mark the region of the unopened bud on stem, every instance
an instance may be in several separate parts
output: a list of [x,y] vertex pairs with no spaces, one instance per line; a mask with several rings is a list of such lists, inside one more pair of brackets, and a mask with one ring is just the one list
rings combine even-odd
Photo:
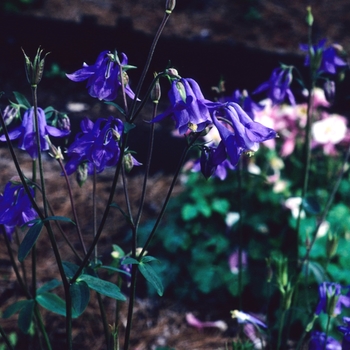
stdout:
[[176,0],[167,0],[166,3],[166,8],[165,12],[169,14],[171,14],[174,9],[176,5]]
[[45,59],[48,54],[47,52],[43,58],[41,58],[41,55],[43,51],[39,47],[35,56],[33,62],[31,62],[29,57],[26,54],[23,49],[22,49],[25,59],[25,69],[28,82],[34,87],[38,85],[42,79],[44,68]]

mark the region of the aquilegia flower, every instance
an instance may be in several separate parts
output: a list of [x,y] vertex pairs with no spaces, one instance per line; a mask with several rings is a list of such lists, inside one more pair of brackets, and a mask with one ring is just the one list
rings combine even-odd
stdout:
[[238,323],[244,323],[242,324],[249,323],[250,323],[256,326],[261,326],[259,327],[267,328],[266,324],[261,321],[255,317],[252,316],[244,312],[237,310],[232,310],[234,311],[229,311],[231,312],[231,316],[232,318],[237,319]]
[[[36,212],[32,207],[30,200],[26,192],[21,184],[10,181],[5,187],[3,195],[0,196],[0,224],[4,225],[5,230],[10,239],[11,235],[14,231],[16,226],[20,227],[30,221],[35,219],[38,216]],[[32,195],[34,195],[33,189],[30,189]]]
[[123,69],[123,74],[128,69],[136,67],[128,65],[128,57],[122,52],[122,62],[120,63],[116,53],[114,54],[108,51],[102,51],[99,55],[95,63],[90,66],[83,62],[83,68],[71,74],[65,74],[68,78],[75,82],[80,82],[88,79],[87,86],[90,95],[100,100],[113,101],[117,96],[118,89],[122,86],[122,80],[125,88],[125,92],[130,98],[134,99],[135,95],[129,86],[127,76],[120,77],[120,65]]
[[350,350],[350,317],[344,317],[343,319],[343,323],[346,324],[342,326],[338,326],[338,330],[343,333],[342,350]]
[[[32,107],[25,112],[23,118],[22,124],[20,126],[9,132],[9,136],[10,140],[14,140],[18,139],[19,148],[28,152],[32,159],[36,159],[38,149],[36,141],[36,137],[34,119],[34,108]],[[62,137],[66,136],[71,132],[68,130],[60,130],[52,126],[48,125],[46,120],[45,113],[41,108],[37,108],[39,128],[41,150],[45,151],[49,150],[49,144],[46,138],[50,135],[56,137]],[[5,135],[0,136],[0,141],[6,141]]]
[[335,317],[337,315],[341,313],[341,306],[350,307],[350,297],[347,295],[342,295],[341,292],[342,287],[339,283],[324,282],[319,285],[319,302],[316,308],[315,314],[319,315],[322,311],[331,317]]
[[324,39],[319,41],[318,45],[313,45],[311,50],[312,54],[312,58],[310,61],[310,54],[309,45],[305,44],[300,45],[301,50],[308,52],[304,64],[308,66],[312,65],[314,69],[320,73],[324,72],[331,74],[335,74],[338,67],[343,67],[347,65],[347,63],[337,56],[337,52],[333,46],[327,48],[325,47],[326,39]]
[[250,118],[254,120],[255,112],[262,111],[264,108],[264,106],[258,103],[257,103],[251,98],[246,90],[243,90],[241,93],[239,90],[235,90],[232,96],[225,99],[229,102],[234,102],[239,104],[247,114]]
[[292,75],[292,67],[286,67],[282,66],[284,67],[279,67],[274,69],[268,81],[261,84],[252,94],[256,94],[267,90],[268,97],[270,98],[274,105],[283,103],[283,102],[287,96],[292,105],[295,105],[295,99],[293,94],[290,89],[290,85],[292,81],[293,76]]
[[201,132],[210,122],[210,115],[203,95],[198,84],[193,79],[187,78],[181,78],[172,82],[171,89],[168,94],[171,104],[171,106],[163,113],[154,118],[152,122],[157,122],[166,117],[171,116],[175,120],[176,126],[180,134],[184,134],[189,130],[196,132]]
[[112,166],[117,164],[120,153],[119,142],[123,134],[124,127],[122,121],[111,116],[108,120],[106,119],[100,118],[94,123],[87,118],[83,119],[81,123],[82,132],[77,134],[74,143],[67,149],[67,155],[70,159],[65,166],[68,175],[69,175],[76,171],[79,165],[86,163],[88,164],[88,174],[93,174],[94,167],[98,173],[103,171],[106,166]]
[[210,110],[211,110],[212,120],[218,131],[222,140],[218,147],[224,147],[224,150],[230,161],[233,166],[236,166],[242,153],[247,152],[253,152],[257,151],[259,147],[259,143],[276,137],[277,135],[275,131],[266,127],[259,123],[252,120],[237,103],[230,102],[225,104],[215,103],[209,103],[207,104]]
[[[339,342],[330,336],[326,337],[325,333],[323,332],[313,331],[310,338],[308,350],[322,350],[324,349],[327,350],[342,350],[342,347]],[[324,346],[325,342],[327,346]],[[325,341],[327,337],[327,342]]]

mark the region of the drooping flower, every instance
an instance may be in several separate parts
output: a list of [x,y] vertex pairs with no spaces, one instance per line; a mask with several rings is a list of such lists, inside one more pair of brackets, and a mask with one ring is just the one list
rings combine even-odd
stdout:
[[[336,74],[337,68],[346,66],[348,64],[340,58],[337,54],[336,49],[332,46],[326,48],[325,43],[326,45],[326,39],[321,39],[317,45],[313,45],[310,50],[309,45],[305,44],[300,44],[300,49],[308,53],[304,62],[305,66],[310,66],[318,72],[323,74],[323,72],[331,74]],[[312,56],[310,60],[310,51]]]
[[186,320],[188,324],[200,330],[200,329],[207,328],[217,328],[223,331],[225,331],[227,329],[227,325],[224,321],[220,320],[216,321],[201,321],[197,318],[191,313],[186,313]]
[[[32,107],[25,112],[23,118],[22,124],[18,127],[11,131],[9,131],[9,136],[10,140],[14,140],[18,139],[18,144],[20,149],[26,150],[33,159],[37,159],[38,146],[37,148],[34,118],[34,108]],[[54,137],[62,137],[66,136],[71,132],[68,130],[60,130],[52,126],[48,125],[46,120],[45,113],[41,108],[37,108],[41,150],[45,151],[49,150],[49,144],[46,138],[50,135]],[[0,136],[0,141],[6,141],[5,135]]]
[[338,326],[338,330],[343,333],[342,347],[340,348],[343,350],[350,350],[350,317],[343,317],[343,323],[346,324],[342,326]]
[[181,135],[186,133],[189,130],[196,132],[201,132],[211,121],[208,109],[206,105],[206,101],[201,91],[199,86],[195,80],[188,78],[180,78],[182,79],[173,80],[171,88],[168,94],[170,100],[171,106],[163,113],[154,118],[152,122],[157,122],[170,115],[174,120],[176,124],[176,127]]
[[229,102],[233,102],[238,103],[251,119],[255,120],[255,112],[262,111],[264,108],[264,106],[258,103],[257,103],[251,98],[246,90],[243,90],[241,93],[239,90],[235,90],[231,97],[225,99]]
[[[325,350],[323,349],[329,350],[342,350],[342,347],[340,343],[335,339],[330,336],[327,337],[327,343],[326,340],[326,334],[323,332],[313,331],[310,338],[308,350]],[[324,346],[324,345],[326,341],[326,346]]]
[[250,323],[256,326],[260,326],[264,328],[267,328],[266,324],[261,321],[255,317],[248,314],[244,312],[237,310],[232,310],[231,313],[232,318],[237,319],[238,323],[244,323],[242,324],[249,323]]
[[[106,50],[100,53],[95,63],[90,66],[83,62],[83,68],[71,74],[65,74],[69,79],[75,82],[80,82],[88,79],[87,86],[90,95],[101,100],[112,101],[117,97],[117,93],[123,82],[126,94],[131,98],[134,99],[135,95],[128,84],[128,79],[125,70],[136,67],[132,66],[128,66],[128,57],[122,52],[122,62],[119,64],[119,59],[116,53],[114,54]],[[123,70],[123,78],[120,77],[120,65]]]
[[[233,274],[238,274],[239,272],[240,265],[239,262],[239,252],[240,251],[236,250],[234,252],[230,254],[228,261],[228,263],[230,270],[232,273]],[[241,258],[242,269],[246,268],[248,261],[248,257],[246,252],[244,251],[242,251]]]
[[324,282],[319,285],[319,301],[314,314],[319,315],[322,311],[331,317],[335,317],[337,315],[341,313],[342,306],[350,307],[350,297],[347,295],[342,295],[341,292],[342,287],[339,283]]
[[293,78],[292,73],[292,67],[279,67],[274,69],[268,81],[261,84],[252,94],[256,94],[267,90],[268,97],[270,98],[274,105],[277,104],[281,104],[288,96],[289,102],[293,105],[295,105],[295,99],[290,87]]
[[88,165],[88,174],[92,174],[95,168],[98,173],[103,171],[106,166],[112,166],[117,164],[120,154],[119,141],[121,138],[124,130],[122,121],[114,117],[110,117],[107,119],[100,118],[94,123],[87,118],[83,119],[81,123],[82,132],[77,134],[74,143],[67,149],[67,156],[70,158],[65,167],[68,175],[69,175],[76,171],[79,165],[86,162]]
[[[15,229],[16,225],[20,227],[30,221],[35,219],[38,216],[36,212],[32,207],[29,197],[24,189],[22,184],[10,181],[6,184],[3,195],[0,196],[0,224],[4,225],[5,230],[10,239]],[[30,187],[31,194],[34,195],[34,191]]]
[[237,103],[230,102],[225,104],[215,103],[209,103],[207,104],[210,110],[211,110],[212,120],[220,135],[222,142],[225,147],[225,151],[232,165],[236,166],[242,153],[247,152],[253,152],[257,151],[259,147],[259,143],[276,137],[277,135],[275,131],[266,127],[259,123],[252,120]]

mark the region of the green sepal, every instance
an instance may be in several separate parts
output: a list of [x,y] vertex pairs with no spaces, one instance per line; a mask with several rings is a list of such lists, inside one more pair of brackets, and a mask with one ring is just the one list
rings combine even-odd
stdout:
[[118,286],[110,282],[102,280],[102,279],[85,274],[83,274],[78,277],[77,282],[82,281],[86,282],[89,287],[99,293],[107,296],[117,300],[126,301],[126,297],[122,294]]
[[31,226],[24,238],[19,247],[18,254],[18,258],[19,262],[23,262],[35,244],[41,232],[44,225],[44,222],[41,220],[36,220],[35,225]]
[[[138,268],[141,273],[145,278],[156,290],[159,296],[163,296],[164,289],[163,285],[159,277],[156,272],[150,264],[142,259],[142,261],[138,264]],[[150,260],[153,261],[155,260]]]
[[70,291],[72,302],[72,307],[75,312],[76,315],[79,316],[83,313],[87,306],[89,302],[90,298],[90,291],[88,286],[86,282],[82,281],[78,281],[76,282],[70,286]]
[[26,334],[30,331],[29,330],[33,316],[34,310],[35,302],[32,298],[31,300],[27,300],[25,304],[22,308],[19,313],[18,321],[18,325],[21,331]]
[[63,283],[57,280],[58,279],[54,279],[46,283],[39,288],[37,290],[37,294],[41,294],[42,293],[47,292],[61,285]]

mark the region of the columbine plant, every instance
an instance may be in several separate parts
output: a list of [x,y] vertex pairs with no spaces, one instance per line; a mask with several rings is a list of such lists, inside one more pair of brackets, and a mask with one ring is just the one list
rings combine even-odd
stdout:
[[[19,300],[4,310],[3,317],[10,317],[19,311],[18,324],[23,333],[28,333],[33,322],[40,333],[37,347],[52,349],[52,344],[42,319],[39,305],[64,317],[66,326],[66,349],[73,349],[72,319],[82,315],[90,301],[90,290],[96,291],[108,349],[119,349],[120,337],[118,311],[115,320],[107,320],[101,295],[113,298],[118,302],[128,302],[128,309],[123,344],[124,350],[130,349],[133,312],[137,288],[137,276],[142,275],[161,296],[164,291],[163,283],[153,264],[158,259],[147,254],[167,207],[175,185],[190,152],[197,152],[197,159],[192,163],[194,172],[200,171],[209,182],[214,177],[224,180],[235,172],[238,180],[237,208],[234,223],[227,224],[227,233],[236,226],[238,231],[236,248],[227,250],[226,265],[231,274],[238,275],[236,294],[238,301],[237,309],[242,310],[243,272],[248,273],[249,252],[243,251],[243,171],[263,177],[261,170],[251,158],[264,142],[271,153],[263,162],[273,170],[264,178],[271,191],[277,193],[283,165],[278,153],[286,159],[301,145],[303,169],[300,182],[288,192],[302,188],[290,197],[298,200],[290,220],[294,235],[295,255],[283,256],[276,254],[276,244],[265,255],[268,266],[268,288],[270,295],[272,282],[280,293],[281,301],[274,325],[271,315],[263,320],[242,311],[232,311],[232,316],[244,329],[238,333],[257,349],[269,346],[279,349],[285,348],[290,332],[290,323],[299,307],[296,295],[305,289],[305,301],[309,300],[309,275],[311,251],[332,204],[349,157],[349,148],[335,184],[321,212],[320,206],[309,195],[309,180],[312,151],[321,145],[326,155],[336,155],[336,145],[349,138],[344,117],[327,115],[323,109],[319,110],[321,117],[315,121],[316,108],[328,106],[328,102],[317,103],[316,87],[322,80],[328,100],[334,99],[333,75],[346,66],[334,47],[325,47],[325,40],[314,46],[311,40],[312,16],[310,8],[307,19],[310,32],[310,42],[300,48],[308,53],[304,64],[310,68],[309,79],[297,79],[306,91],[307,102],[300,108],[291,89],[295,67],[283,65],[274,69],[270,78],[253,92],[253,97],[265,91],[270,101],[256,101],[245,91],[236,91],[230,96],[211,101],[204,96],[199,85],[194,79],[181,77],[175,68],[167,68],[155,74],[144,97],[140,93],[159,38],[175,6],[175,1],[167,0],[165,12],[136,87],[129,86],[128,70],[137,68],[128,64],[127,54],[107,50],[99,53],[96,62],[66,76],[75,83],[87,80],[88,94],[115,107],[115,113],[93,121],[86,117],[81,122],[80,131],[64,152],[55,145],[55,138],[66,138],[70,133],[70,124],[67,116],[56,111],[52,107],[40,108],[37,101],[37,90],[43,74],[45,59],[40,48],[32,61],[25,53],[26,75],[32,91],[32,104],[20,93],[15,93],[16,103],[12,102],[1,115],[1,141],[6,141],[18,174],[8,182],[0,199],[0,223],[10,258],[25,299]],[[140,223],[146,198],[153,147],[155,124],[169,117],[173,119],[177,133],[188,141],[156,219],[140,244]],[[320,300],[314,312],[308,304],[306,314],[313,319],[306,326],[298,347],[323,312],[329,316],[325,332],[312,331],[310,349],[335,345],[336,341],[328,335],[331,319],[341,314],[341,307],[350,307],[349,296],[341,294],[341,284],[320,281]],[[42,155],[48,151],[58,163],[67,186],[71,205],[71,217],[55,215],[47,194]],[[111,210],[119,210],[131,233],[130,252],[126,253],[117,243],[113,245],[113,263],[109,267],[99,260],[98,244]],[[81,187],[90,176],[93,183],[93,209],[92,242],[88,245],[81,230],[70,183],[73,173]],[[147,101],[153,104],[152,118],[148,123],[150,132],[146,164],[139,163],[128,145],[135,123]],[[36,279],[37,254],[36,241],[46,232],[52,247],[61,281],[53,279],[43,284]],[[115,168],[105,208],[101,218],[96,217],[97,175],[109,167]],[[127,173],[135,166],[143,166],[144,176],[137,208],[132,208],[127,185]],[[24,174],[11,141],[17,141],[19,149],[27,151],[33,163],[31,178]],[[226,324],[221,321],[201,321],[192,314],[187,314],[187,322],[196,328],[213,327],[226,330]],[[158,113],[162,79],[170,83],[169,106],[164,112]],[[328,237],[326,269],[337,248],[338,240],[336,234],[330,233]],[[80,243],[79,248],[73,246],[60,223],[68,223],[75,231]],[[18,259],[24,269],[21,274],[15,261],[13,236],[19,237],[19,230],[27,230],[23,239],[18,239]],[[118,181],[124,185],[125,203],[114,203],[114,195]],[[57,237],[59,232],[71,251],[71,256],[63,260]],[[100,268],[118,274],[118,282],[114,283],[100,278]],[[228,201],[216,202],[215,211],[228,217],[230,213]],[[25,279],[25,260],[31,254],[31,285]],[[348,349],[348,318],[339,330],[344,334],[343,349]],[[312,232],[305,229],[306,216],[317,215]],[[199,208],[194,209],[208,217],[213,211],[204,209],[199,201]],[[52,290],[63,285],[64,299]],[[7,345],[12,346],[5,332],[0,328],[1,333]],[[288,100],[290,104],[285,112],[280,105]],[[336,132],[329,129],[332,124],[338,125]],[[127,286],[121,290],[123,279]]]

